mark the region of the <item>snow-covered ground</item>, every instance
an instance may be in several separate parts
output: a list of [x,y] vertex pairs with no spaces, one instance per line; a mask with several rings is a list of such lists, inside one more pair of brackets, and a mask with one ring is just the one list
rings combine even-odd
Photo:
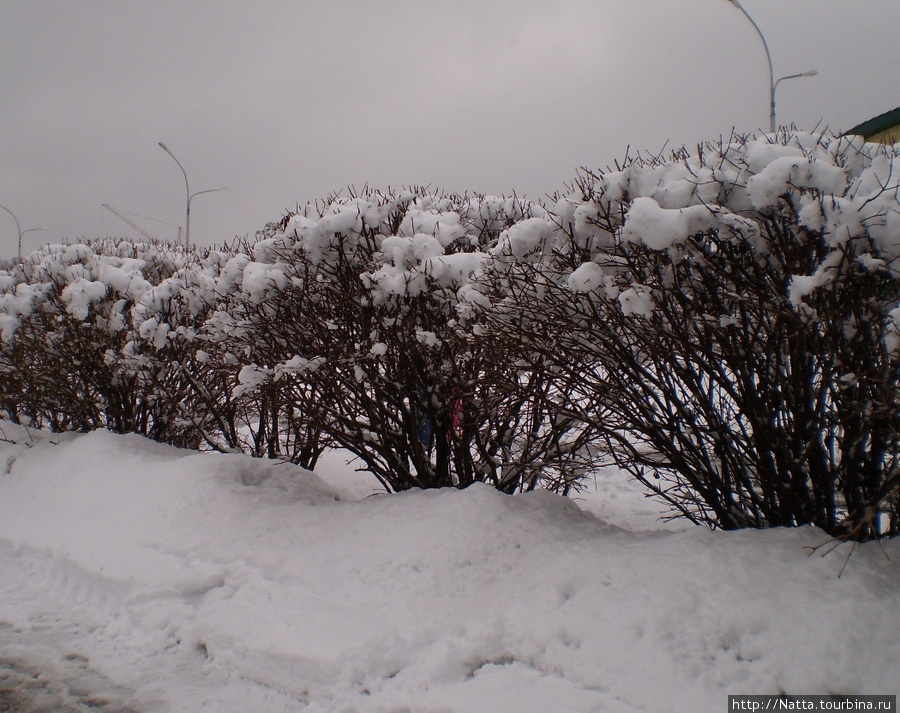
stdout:
[[661,522],[655,505],[618,473],[599,473],[596,485],[575,502],[543,492],[507,497],[487,487],[387,495],[373,494],[375,481],[354,472],[334,453],[314,475],[294,467],[235,455],[199,454],[111,433],[49,435],[0,422],[0,552],[0,708],[19,692],[41,698],[42,710],[169,711],[235,713],[325,712],[422,713],[533,713],[727,710],[728,693],[897,693],[900,674],[900,541],[858,547],[847,563],[848,545],[823,558],[807,550],[828,540],[815,528],[725,533]]

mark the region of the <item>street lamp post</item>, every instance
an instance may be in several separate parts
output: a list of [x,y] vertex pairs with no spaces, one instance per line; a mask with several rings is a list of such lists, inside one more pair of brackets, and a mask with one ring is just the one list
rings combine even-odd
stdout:
[[163,142],[159,142],[159,146],[172,157],[183,173],[186,187],[186,211],[185,230],[184,245],[186,250],[190,243],[190,208],[191,202],[195,196],[218,191],[225,190],[225,188],[208,189],[191,193],[190,191],[188,179],[185,169],[172,152]]
[[775,112],[775,93],[780,82],[796,78],[811,77],[818,75],[818,70],[813,69],[802,72],[784,76],[776,80],[772,88],[771,100],[772,110],[771,119],[774,126]]
[[2,205],[0,205],[2,209],[11,215],[16,224],[17,228],[18,241],[17,242],[17,261],[21,261],[22,253],[22,237],[29,232],[45,230],[47,228],[30,228],[25,230],[21,230],[19,221],[12,211]]
[[18,247],[18,260],[21,260],[22,254],[22,236],[30,232],[39,231],[43,231],[48,230],[47,228],[39,227],[37,228],[33,228],[27,229],[21,232],[19,236]]
[[810,70],[805,72],[783,76],[776,81],[775,78],[771,54],[765,37],[757,23],[753,19],[742,5],[739,0],[727,0],[743,13],[747,20],[751,23],[758,35],[763,45],[765,51],[768,66],[769,76],[770,124],[770,133],[774,133],[777,129],[776,120],[776,90],[779,83],[786,80],[802,77],[812,77],[818,74],[818,70]]

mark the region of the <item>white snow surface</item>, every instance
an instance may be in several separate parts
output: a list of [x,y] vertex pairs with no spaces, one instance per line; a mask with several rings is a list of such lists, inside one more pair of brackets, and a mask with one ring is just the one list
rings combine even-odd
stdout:
[[573,500],[542,492],[507,497],[486,486],[395,495],[375,494],[374,482],[331,452],[314,474],[288,464],[175,449],[131,435],[34,433],[0,421],[0,665],[32,672],[61,698],[88,690],[110,710],[150,712],[509,713],[675,711],[725,711],[728,693],[896,693],[900,668],[900,542],[859,546],[848,561],[849,544],[824,557],[807,550],[829,540],[815,528],[721,533],[660,520],[658,508],[619,472],[598,472],[585,493]]

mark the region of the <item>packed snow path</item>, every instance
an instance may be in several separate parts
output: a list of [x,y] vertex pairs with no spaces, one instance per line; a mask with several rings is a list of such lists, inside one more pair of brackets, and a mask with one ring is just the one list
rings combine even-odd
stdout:
[[54,710],[160,713],[169,711],[363,713],[721,711],[735,693],[895,693],[900,674],[900,548],[896,542],[858,547],[842,575],[847,547],[823,558],[807,550],[828,540],[813,528],[729,533],[664,526],[620,473],[600,474],[597,489],[578,504],[546,493],[507,497],[489,488],[364,497],[372,489],[335,459],[321,466],[321,477],[294,467],[249,458],[175,450],[134,436],[33,434],[3,422],[0,446],[0,686],[41,697]]

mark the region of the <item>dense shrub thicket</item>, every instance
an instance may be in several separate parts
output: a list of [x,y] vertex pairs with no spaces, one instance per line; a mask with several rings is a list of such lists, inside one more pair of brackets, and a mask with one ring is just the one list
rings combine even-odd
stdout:
[[0,413],[13,420],[60,430],[106,427],[189,447],[237,450],[312,466],[326,446],[347,448],[389,490],[489,483],[506,492],[543,486],[566,492],[600,464],[615,462],[692,521],[725,528],[814,524],[837,536],[865,539],[900,531],[900,391],[900,212],[896,150],[852,138],[784,132],[760,138],[738,137],[661,158],[630,158],[614,171],[582,172],[569,191],[543,206],[515,198],[445,195],[422,190],[337,196],[290,213],[248,243],[230,249],[184,252],[169,246],[104,240],[43,249],[0,275]]
[[482,293],[507,308],[487,310],[482,314],[492,338],[509,345],[523,338],[522,319],[542,325],[543,336],[529,341],[532,359],[555,359],[557,369],[573,382],[580,379],[568,412],[600,432],[612,457],[679,513],[695,521],[733,528],[813,523],[832,533],[864,538],[898,530],[900,404],[898,356],[900,221],[893,151],[844,138],[784,134],[776,143],[737,141],[702,147],[697,154],[682,153],[672,162],[634,160],[618,175],[585,173],[553,213],[558,228],[550,260],[516,262],[519,278],[510,281],[508,268],[494,260],[484,268]]
[[563,490],[580,478],[591,455],[585,447],[585,425],[573,419],[552,419],[555,409],[547,407],[542,397],[554,384],[545,365],[522,366],[518,351],[490,352],[458,322],[459,294],[503,231],[543,208],[515,199],[433,195],[420,191],[388,196],[375,192],[307,207],[282,219],[274,235],[253,245],[240,277],[243,303],[210,325],[207,336],[242,357],[239,394],[256,393],[260,416],[254,434],[276,456],[289,432],[294,443],[311,443],[310,436],[349,449],[388,488],[460,486],[484,480],[507,492],[544,484]]

